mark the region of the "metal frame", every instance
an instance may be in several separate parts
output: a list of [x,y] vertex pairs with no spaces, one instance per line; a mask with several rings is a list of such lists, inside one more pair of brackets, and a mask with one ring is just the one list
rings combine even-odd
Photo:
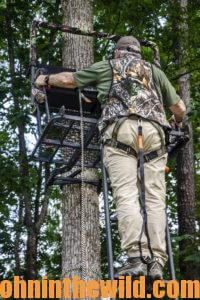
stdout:
[[104,148],[102,144],[101,151],[101,160],[102,180],[103,191],[104,205],[105,218],[106,230],[106,238],[107,248],[108,266],[109,278],[112,280],[114,280],[114,275],[113,260],[113,256],[112,237],[111,226],[109,209],[108,194],[108,186],[106,170],[104,163]]
[[[31,155],[31,158],[36,161],[45,162],[58,165],[51,173],[50,177],[48,181],[48,185],[57,184],[61,185],[66,184],[74,183],[73,167],[80,167],[81,145],[77,142],[65,141],[65,138],[70,134],[73,129],[73,123],[80,120],[80,116],[74,116],[66,114],[62,116],[57,115],[49,119],[49,121],[45,127],[43,131],[40,125],[39,128],[40,135]],[[84,118],[84,121],[87,121],[87,124],[91,124],[90,129],[85,130],[84,149],[88,151],[96,152],[99,158],[99,145],[90,145],[91,141],[97,133],[97,120],[90,118]],[[71,149],[73,152],[68,160],[64,159],[56,159],[56,156],[60,149],[64,149]],[[48,134],[56,129],[64,131],[59,138],[49,138]],[[42,147],[44,147],[43,153],[45,153],[45,149],[49,150],[49,145],[51,149],[50,153],[47,158],[44,154],[42,157]],[[94,161],[89,167],[97,168],[98,166],[99,159]],[[57,176],[70,171],[73,173],[66,176],[68,177],[59,177]],[[62,120],[69,121],[72,123],[68,126],[58,121]],[[79,127],[76,127],[77,131],[79,130]]]
[[[52,114],[52,109],[49,105],[48,91],[44,88],[43,93],[44,91],[45,99],[44,104],[39,104],[35,99],[35,98],[31,92],[31,98],[32,102],[36,108],[37,130],[37,142],[31,154],[31,159],[37,161],[50,163],[56,165],[49,178],[47,186],[54,184],[62,185],[67,184],[80,183],[80,178],[75,178],[80,174],[73,169],[80,168],[81,162],[80,164],[81,148],[80,141],[65,141],[66,137],[71,135],[72,131],[80,132],[80,125],[81,117],[79,113],[79,108],[75,111],[66,110],[65,108],[60,108],[60,112]],[[94,112],[92,117],[86,111],[82,120],[84,124],[84,147],[85,151],[90,151],[95,152],[98,158],[89,166],[97,169],[100,158],[99,149],[100,149],[98,145],[91,145],[91,142],[94,137],[98,135],[97,124],[98,118],[99,116]],[[38,72],[36,50],[36,43],[37,31],[39,27],[43,27],[63,31],[64,26],[53,25],[42,22],[34,21],[31,28],[30,39],[30,53],[31,75],[31,91],[34,86],[35,77]],[[72,151],[70,159],[57,158],[58,154],[62,148],[64,148]],[[58,138],[53,138],[48,136],[54,130],[60,130],[61,134]],[[51,148],[50,154],[46,157],[45,149],[47,149]],[[89,181],[91,182],[84,181],[96,185],[100,183],[96,181]],[[75,91],[73,97],[78,97],[79,91]],[[45,71],[45,66],[39,72]],[[67,172],[67,176],[62,174]],[[67,104],[68,99],[66,99]]]

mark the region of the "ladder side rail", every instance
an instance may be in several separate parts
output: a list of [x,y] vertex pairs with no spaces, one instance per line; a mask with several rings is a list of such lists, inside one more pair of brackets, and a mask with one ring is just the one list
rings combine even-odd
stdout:
[[50,120],[50,113],[49,109],[48,100],[46,92],[46,88],[44,87],[43,89],[45,97],[45,102],[44,100],[45,104],[45,109],[47,120],[47,124]]
[[37,114],[36,115],[37,123],[37,127],[38,137],[40,138],[42,134],[42,130],[41,119],[41,113],[40,108],[38,104],[36,104]]
[[166,242],[167,246],[168,260],[170,276],[172,280],[176,280],[175,270],[174,263],[172,248],[170,233],[169,228],[167,217],[166,218]]
[[101,147],[101,160],[102,176],[103,194],[104,204],[105,218],[106,232],[107,252],[108,262],[108,266],[109,278],[112,280],[114,280],[113,258],[112,241],[112,235],[111,230],[110,217],[108,199],[108,191],[107,178],[106,171],[104,163],[103,144]]
[[[169,220],[166,220],[166,238],[167,245],[168,261],[168,266],[171,279],[172,280],[176,280],[176,276],[175,271],[173,255],[171,240],[169,228],[168,221]],[[175,298],[175,300],[179,300],[179,298]],[[166,219],[167,219],[167,216],[166,214]]]
[[40,108],[38,103],[36,103],[32,90],[34,87],[35,76],[36,70],[36,62],[37,58],[36,53],[36,46],[37,28],[37,24],[34,20],[30,31],[30,61],[31,79],[31,101],[32,105],[36,105],[36,109],[37,111],[36,115],[37,123],[37,128],[38,136],[40,137],[42,133],[41,120],[41,115]]

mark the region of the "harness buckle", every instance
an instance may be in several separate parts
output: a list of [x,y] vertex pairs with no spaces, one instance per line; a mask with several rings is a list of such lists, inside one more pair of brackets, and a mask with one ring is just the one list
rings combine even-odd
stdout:
[[142,126],[142,120],[139,116],[138,121],[138,127]]
[[128,146],[126,150],[127,154],[130,154],[128,155],[132,154],[132,153],[130,145],[129,148]]
[[151,161],[151,157],[147,155],[144,155],[144,159],[146,163],[147,162]]
[[115,147],[113,148],[117,148],[117,141],[115,140],[111,140],[110,146]]

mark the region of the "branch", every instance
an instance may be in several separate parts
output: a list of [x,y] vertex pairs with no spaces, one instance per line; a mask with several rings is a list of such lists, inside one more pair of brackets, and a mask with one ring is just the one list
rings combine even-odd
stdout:
[[195,71],[199,71],[200,69],[200,68],[196,68],[196,69],[191,70],[180,74],[173,78],[171,79],[174,80],[178,80],[179,78],[188,74],[190,74]]

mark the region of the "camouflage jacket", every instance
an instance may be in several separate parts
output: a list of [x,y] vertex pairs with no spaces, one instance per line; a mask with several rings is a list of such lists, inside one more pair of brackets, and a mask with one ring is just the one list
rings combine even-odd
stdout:
[[149,120],[154,121],[164,127],[170,127],[167,121],[162,101],[158,97],[153,80],[151,64],[141,59],[129,54],[127,54],[122,58],[110,60],[110,64],[113,72],[113,80],[112,82],[108,101],[104,107],[102,113],[102,115],[99,121],[99,128],[100,132],[104,131],[108,124],[112,123],[122,116],[128,116],[134,114]]

